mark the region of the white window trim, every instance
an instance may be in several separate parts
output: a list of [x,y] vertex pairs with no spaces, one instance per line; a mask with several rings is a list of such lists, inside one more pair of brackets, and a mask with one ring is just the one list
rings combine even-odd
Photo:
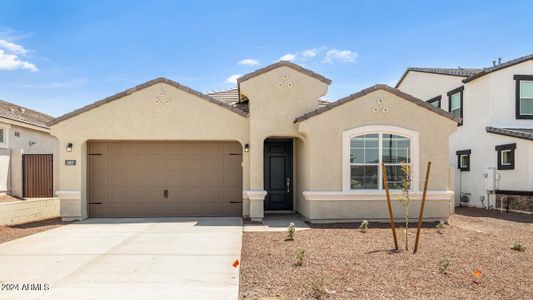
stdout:
[[504,149],[506,150],[501,150],[500,153],[500,165],[505,166],[510,166],[511,164],[511,162],[504,163],[504,153],[510,153],[514,150],[510,149]]
[[0,143],[0,148],[4,149],[8,149],[9,147],[9,127],[5,126],[0,126],[0,129],[4,130],[3,131],[4,142]]
[[350,129],[343,132],[342,155],[342,182],[343,192],[364,193],[380,191],[379,189],[370,189],[352,190],[350,184],[350,142],[351,138],[357,136],[365,134],[374,134],[378,133],[397,134],[409,138],[411,141],[411,162],[412,178],[411,191],[419,192],[419,133],[402,127],[382,125],[369,125]]
[[[521,86],[520,86],[519,87],[519,96],[520,102],[519,100],[520,105],[519,109],[520,111],[520,115],[533,115],[533,113],[526,113],[522,112],[522,108],[521,101],[522,99],[533,100],[533,97],[522,97],[521,92]],[[533,83],[533,81],[529,80],[520,80],[520,81],[519,85],[523,84],[522,83],[522,82],[526,82]]]

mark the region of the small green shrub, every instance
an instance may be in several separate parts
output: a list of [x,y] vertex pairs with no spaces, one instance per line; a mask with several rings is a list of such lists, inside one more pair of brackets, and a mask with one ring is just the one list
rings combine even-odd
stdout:
[[296,265],[298,266],[302,266],[304,261],[305,255],[305,250],[301,249],[296,252]]
[[368,226],[369,224],[367,220],[363,220],[359,227],[360,231],[363,233],[364,233],[368,230]]
[[440,261],[439,260],[438,266],[440,275],[441,274],[445,274],[446,270],[451,266],[451,262],[449,260],[445,259],[444,259]]
[[293,240],[294,238],[295,230],[296,232],[295,224],[291,222],[288,227],[287,231],[288,235],[288,240]]
[[512,249],[520,252],[524,252],[526,250],[526,246],[522,243],[520,242],[516,242],[514,243],[513,244],[511,248],[512,248]]
[[325,295],[326,291],[325,285],[325,281],[323,277],[315,277],[312,282],[311,285],[311,297],[316,299],[320,299]]
[[445,222],[441,220],[437,223],[436,228],[438,233],[442,233],[442,229],[443,230],[445,226]]

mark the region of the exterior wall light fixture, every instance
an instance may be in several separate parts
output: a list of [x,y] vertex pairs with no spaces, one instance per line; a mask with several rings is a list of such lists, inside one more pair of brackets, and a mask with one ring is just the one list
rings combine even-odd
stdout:
[[72,152],[73,145],[72,143],[68,143],[66,147],[66,151],[68,152]]
[[244,152],[249,152],[250,147],[249,144],[245,144],[244,147]]

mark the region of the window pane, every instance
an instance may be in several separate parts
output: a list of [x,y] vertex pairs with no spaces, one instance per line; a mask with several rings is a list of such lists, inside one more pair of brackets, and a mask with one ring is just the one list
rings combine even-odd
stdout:
[[0,129],[0,143],[4,143],[4,129]]
[[533,81],[520,81],[520,97],[523,98],[533,98]]
[[469,166],[469,157],[470,159],[469,155],[461,155],[460,159],[461,165],[460,167],[465,168]]
[[351,166],[351,189],[378,189],[378,166]]
[[454,110],[460,108],[461,104],[461,92],[454,94],[451,97],[451,110]]
[[389,189],[401,189],[403,180],[404,173],[402,169],[402,166],[385,166],[387,173],[387,181]]
[[352,138],[350,142],[351,149],[350,150],[350,163],[379,163],[379,134],[366,134],[368,135],[363,135]]
[[504,165],[510,165],[511,163],[511,150],[503,150],[501,153],[501,164]]
[[403,163],[410,163],[410,139],[402,136],[389,134],[383,134],[382,148],[383,162],[386,163],[392,163],[396,164]]
[[520,114],[533,115],[533,98],[531,99],[520,99]]
[[432,101],[434,102],[430,102],[430,104],[438,108],[440,108],[440,101]]

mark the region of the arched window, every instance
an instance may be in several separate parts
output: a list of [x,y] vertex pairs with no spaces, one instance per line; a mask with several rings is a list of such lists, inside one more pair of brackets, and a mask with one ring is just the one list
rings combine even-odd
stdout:
[[400,189],[402,181],[402,166],[406,165],[411,166],[411,142],[408,137],[387,133],[372,133],[352,137],[350,140],[350,189],[354,190],[361,189],[383,189],[381,163],[384,163],[387,171],[387,179],[390,189]]
[[343,190],[348,191],[375,190],[381,190],[385,187],[383,185],[381,164],[384,163],[387,171],[387,179],[390,189],[400,189],[402,181],[402,166],[410,166],[412,182],[411,190],[418,190],[418,133],[402,128],[390,126],[367,126],[346,131],[343,135],[344,152],[343,178]]

